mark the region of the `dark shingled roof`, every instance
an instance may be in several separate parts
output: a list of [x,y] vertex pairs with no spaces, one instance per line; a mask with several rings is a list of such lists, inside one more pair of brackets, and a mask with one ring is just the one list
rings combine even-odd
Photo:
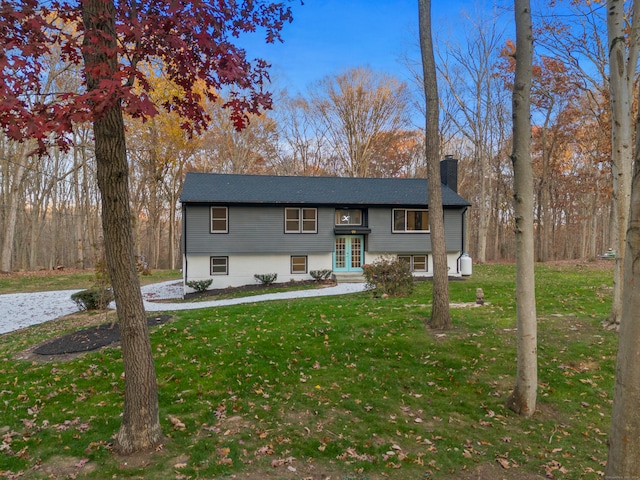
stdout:
[[[347,206],[353,205],[388,206],[426,206],[428,202],[428,183],[426,179],[404,178],[375,178],[280,176],[199,173],[189,171],[186,176],[180,200],[183,203],[261,204],[267,205],[280,204],[300,205],[301,204]],[[442,185],[443,206],[458,207],[471,205],[447,186]]]

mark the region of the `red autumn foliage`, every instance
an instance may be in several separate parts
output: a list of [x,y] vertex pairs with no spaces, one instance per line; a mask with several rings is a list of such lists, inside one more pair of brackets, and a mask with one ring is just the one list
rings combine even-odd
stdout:
[[[29,138],[37,138],[42,148],[52,137],[60,144],[65,144],[65,136],[75,122],[93,121],[112,106],[119,103],[131,116],[145,119],[154,115],[159,107],[176,112],[190,120],[182,126],[199,132],[210,120],[202,106],[201,91],[213,102],[221,90],[230,90],[230,99],[226,104],[236,129],[242,129],[248,122],[248,113],[256,113],[271,106],[271,95],[264,89],[268,76],[268,64],[260,59],[249,61],[244,50],[235,44],[235,39],[243,33],[264,30],[266,42],[280,41],[280,31],[285,23],[292,20],[290,8],[281,3],[262,1],[232,3],[207,0],[192,0],[188,2],[173,0],[112,0],[116,10],[116,33],[119,40],[116,49],[108,51],[103,40],[85,32],[82,17],[82,0],[59,0],[48,2],[33,0],[3,0],[0,6],[0,42],[4,47],[0,52],[0,127],[9,138],[20,141]],[[98,89],[90,91],[46,92],[43,83],[53,47],[59,52],[60,61],[81,66],[84,74],[103,79]],[[183,91],[170,99],[156,106],[150,98],[150,85],[138,65],[142,62],[156,66]],[[90,73],[86,71],[81,50],[84,41],[84,49],[93,49],[105,59],[104,64],[97,64]],[[117,61],[117,74],[105,80],[99,69]]]

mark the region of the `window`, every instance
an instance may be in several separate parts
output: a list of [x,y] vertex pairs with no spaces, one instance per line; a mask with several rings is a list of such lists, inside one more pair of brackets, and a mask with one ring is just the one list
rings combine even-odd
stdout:
[[411,271],[417,271],[426,272],[428,263],[427,260],[427,255],[398,255],[398,260],[406,262],[409,266]]
[[393,232],[429,232],[428,210],[393,209]]
[[227,207],[211,207],[211,233],[228,233],[228,211]]
[[224,257],[210,257],[211,265],[211,275],[228,275],[228,257],[224,256]]
[[412,256],[412,271],[427,271],[427,256],[425,255],[416,255]]
[[291,274],[307,274],[307,256],[291,256]]
[[337,225],[362,225],[362,210],[340,209],[336,210],[335,223]]
[[317,233],[317,209],[313,208],[285,208],[285,233]]

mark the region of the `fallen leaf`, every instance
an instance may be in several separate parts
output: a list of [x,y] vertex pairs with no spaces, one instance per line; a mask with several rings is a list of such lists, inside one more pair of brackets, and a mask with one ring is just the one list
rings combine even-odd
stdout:
[[176,417],[169,414],[167,418],[174,427],[174,429],[179,430],[185,430],[186,428],[185,424],[180,420]]
[[284,465],[288,465],[292,463],[295,459],[294,457],[288,457],[284,458],[282,458],[274,459],[271,463],[272,468],[276,468]]
[[270,444],[259,448],[254,455],[258,456],[271,455],[274,453],[273,446]]

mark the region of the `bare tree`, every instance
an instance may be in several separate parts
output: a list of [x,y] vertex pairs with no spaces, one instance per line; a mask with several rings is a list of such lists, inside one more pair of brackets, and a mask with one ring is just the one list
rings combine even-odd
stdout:
[[493,198],[494,185],[493,164],[497,161],[506,137],[503,130],[506,122],[501,121],[501,116],[507,108],[499,108],[506,103],[505,91],[498,75],[500,47],[503,41],[503,33],[500,29],[495,14],[491,17],[482,14],[460,19],[468,28],[463,29],[467,32],[462,44],[447,41],[439,42],[438,54],[440,58],[438,65],[439,72],[443,81],[446,99],[445,120],[453,127],[456,134],[465,137],[471,146],[470,159],[473,178],[472,187],[466,194],[474,203],[473,216],[473,235],[477,262],[482,263],[486,261],[487,245],[490,232],[490,223],[494,209]]
[[27,153],[33,150],[33,144],[19,144],[10,141],[2,135],[0,146],[2,183],[2,203],[5,208],[3,212],[4,225],[2,239],[2,246],[0,256],[0,271],[11,273],[14,241],[19,207],[24,200],[22,183],[28,168],[32,161]]
[[299,175],[308,176],[334,174],[335,172],[329,171],[326,164],[327,150],[327,144],[326,129],[311,112],[311,106],[309,101],[302,97],[290,98],[283,93],[274,112],[277,125],[278,137],[277,154],[272,167],[279,175]]
[[624,0],[607,0],[607,26],[609,47],[610,95],[612,130],[611,128],[613,192],[614,213],[613,218],[615,238],[616,257],[614,271],[614,284],[612,308],[608,324],[614,327],[619,324],[622,311],[625,241],[629,215],[631,187],[633,131],[632,116],[632,95],[638,59],[638,50],[640,46],[638,21],[640,17],[640,5],[633,1],[632,27],[629,36],[625,35],[627,29],[624,6]]
[[237,174],[258,173],[264,173],[269,169],[269,165],[275,156],[276,131],[275,122],[264,112],[260,115],[251,114],[249,124],[242,131],[238,131],[229,117],[227,112],[222,106],[227,100],[221,99],[214,104],[210,105],[208,109],[212,118],[210,127],[203,133],[202,140],[203,148],[209,151],[217,161],[215,168],[216,172]]
[[530,0],[514,0],[516,35],[516,65],[513,92],[513,143],[512,160],[514,172],[514,202],[516,249],[516,304],[517,326],[517,369],[515,387],[506,403],[509,408],[521,415],[530,416],[535,412],[537,392],[537,328],[535,294],[533,213],[533,178],[531,156],[531,85],[532,75],[533,41]]
[[[566,69],[566,83],[573,83],[573,88],[580,93],[579,108],[582,119],[577,123],[586,129],[586,134],[579,133],[572,140],[574,150],[582,153],[584,165],[577,178],[589,177],[589,181],[580,185],[572,185],[572,191],[583,189],[585,183],[592,187],[587,191],[582,191],[575,201],[575,205],[588,203],[574,218],[581,218],[584,233],[581,237],[583,246],[580,256],[595,258],[598,251],[615,246],[616,240],[608,237],[616,235],[616,228],[610,226],[610,190],[612,185],[611,164],[611,122],[609,92],[609,53],[607,35],[607,10],[601,2],[557,2],[549,5],[549,12],[541,16],[541,25],[536,31],[536,41],[549,56],[561,62]],[[612,310],[616,310],[619,302],[615,301]],[[622,277],[615,284],[622,285]],[[553,10],[562,7],[562,13]],[[610,182],[606,186],[605,178]],[[550,225],[553,229],[559,225]]]
[[430,179],[428,193],[430,231],[434,269],[433,278],[433,299],[431,316],[428,323],[431,328],[444,329],[452,328],[449,307],[448,270],[446,252],[442,195],[440,176],[439,123],[439,105],[437,77],[431,29],[431,0],[418,0],[420,40],[423,68],[424,87],[426,103],[426,123],[425,148],[428,178]]
[[[640,325],[638,314],[640,310],[640,292],[636,287],[640,278],[640,138],[637,134],[631,193],[630,219],[626,237],[626,249],[624,271],[623,305],[619,333],[619,340],[613,406],[609,439],[609,451],[605,478],[640,478],[640,418],[637,414],[637,406],[640,402]],[[636,132],[640,130],[640,115],[637,115],[635,124]]]
[[[640,292],[637,287],[640,277],[640,139],[637,134],[640,128],[640,113],[635,121],[636,137],[633,171],[630,190],[631,195],[628,228],[626,232],[626,251],[624,257],[624,279],[621,302],[622,306],[619,331],[619,341],[608,457],[605,478],[640,478],[640,418],[637,414],[637,406],[640,401],[640,323],[637,318],[640,307]],[[625,74],[635,77],[635,64],[625,64],[624,52],[626,43],[623,35],[624,5],[623,0],[610,0],[606,3],[609,14],[608,22],[611,53],[611,98],[613,115],[621,113],[613,111],[616,108],[626,108],[626,102],[631,100],[629,91],[624,90],[629,85]],[[640,43],[637,21],[640,17],[640,3],[633,1],[633,22],[628,45],[631,52],[636,51]],[[621,125],[614,121],[612,131],[617,130]],[[625,69],[633,65],[632,73]],[[618,102],[622,103],[623,107],[618,106]]]
[[372,161],[375,143],[387,140],[381,133],[401,130],[408,126],[409,100],[407,86],[394,77],[376,72],[364,67],[349,69],[345,73],[335,76],[327,76],[317,84],[311,94],[312,113],[327,133],[328,140],[346,175],[353,177],[364,177],[370,175],[369,169]]

